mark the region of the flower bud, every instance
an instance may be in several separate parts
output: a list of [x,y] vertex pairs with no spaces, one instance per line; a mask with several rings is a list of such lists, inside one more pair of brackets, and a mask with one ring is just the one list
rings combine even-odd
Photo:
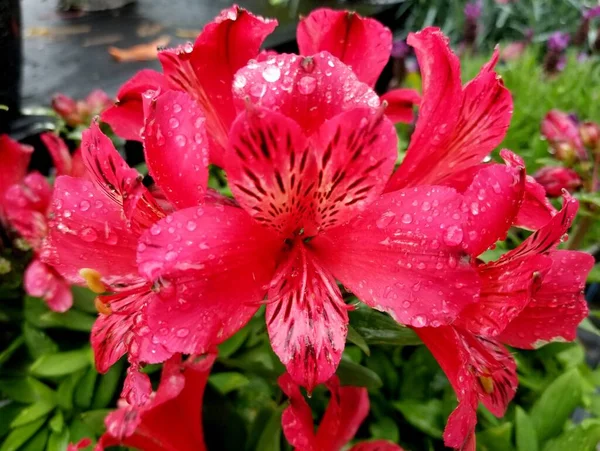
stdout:
[[574,118],[567,114],[558,110],[551,110],[542,121],[541,126],[541,131],[543,135],[548,141],[552,148],[557,158],[570,164],[578,160],[584,161],[588,159],[586,150],[580,135],[578,123]]
[[600,127],[596,123],[592,122],[585,122],[579,126],[579,130],[582,141],[584,145],[593,150],[599,148],[600,140]]
[[52,101],[52,107],[56,113],[60,116],[65,119],[76,113],[77,107],[76,101],[70,97],[62,93],[58,93],[53,96]]
[[534,174],[534,177],[537,182],[545,188],[546,192],[549,197],[560,197],[563,189],[573,192],[582,185],[582,181],[577,172],[571,169],[563,167],[543,167]]

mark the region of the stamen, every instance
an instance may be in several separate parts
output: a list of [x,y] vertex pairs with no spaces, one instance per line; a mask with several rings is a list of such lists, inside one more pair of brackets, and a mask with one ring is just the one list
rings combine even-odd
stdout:
[[93,269],[89,268],[83,268],[79,271],[79,275],[84,279],[86,283],[88,288],[95,293],[99,294],[103,293],[107,291],[106,285],[101,281],[101,274],[97,271]]
[[479,376],[479,380],[484,390],[487,394],[490,394],[494,392],[494,382],[492,377],[488,376]]
[[94,301],[94,304],[97,311],[102,314],[107,315],[111,315],[112,311],[109,305],[103,302],[100,297],[96,297]]

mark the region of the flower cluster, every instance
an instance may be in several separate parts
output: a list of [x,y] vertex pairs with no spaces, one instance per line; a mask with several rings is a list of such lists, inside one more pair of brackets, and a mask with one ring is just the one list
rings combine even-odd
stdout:
[[[392,50],[392,33],[376,21],[347,12],[320,9],[301,20],[297,33],[300,55],[259,52],[260,45],[277,24],[233,6],[205,27],[195,43],[159,52],[164,73],[142,70],[120,89],[117,103],[101,116],[120,136],[143,141],[147,165],[155,185],[148,189],[137,172],[128,166],[95,122],[84,132],[81,151],[86,177],[63,174],[56,179],[40,261],[74,284],[84,284],[97,293],[99,316],[91,334],[97,368],[103,373],[126,353],[130,364],[123,393],[127,405],[107,418],[108,431],[100,443],[154,444],[144,449],[202,449],[202,435],[176,424],[183,432],[156,427],[162,416],[190,412],[188,390],[201,392],[217,346],[244,326],[262,305],[266,305],[266,326],[273,349],[288,371],[279,381],[291,404],[283,416],[283,431],[292,445],[301,450],[340,450],[352,437],[369,408],[365,389],[340,386],[335,374],[345,345],[351,306],[344,301],[344,291],[415,331],[441,364],[460,402],[450,419],[443,438],[449,447],[474,450],[476,410],[480,400],[494,415],[503,415],[517,388],[516,364],[503,344],[530,349],[550,341],[574,339],[576,326],[588,312],[581,293],[593,257],[581,252],[557,250],[579,206],[566,192],[559,212],[546,199],[543,187],[526,174],[522,159],[507,150],[500,152],[505,164],[481,162],[504,138],[512,112],[512,97],[495,71],[497,51],[474,79],[462,86],[459,62],[441,31],[430,27],[407,37],[419,63],[423,84],[421,97],[410,91],[393,91],[380,98],[372,89]],[[324,382],[333,395],[316,435],[310,410],[297,386],[311,390]],[[482,254],[506,236],[510,226],[535,231],[520,246],[494,261],[483,262]],[[419,103],[419,113],[405,158],[396,170],[397,144],[394,120],[412,121],[412,103]],[[209,162],[225,170],[234,199],[223,197],[207,188]],[[161,386],[154,394],[142,364],[165,362]],[[375,442],[357,445],[356,450],[399,448],[395,445]],[[183,364],[181,354],[191,355]]]

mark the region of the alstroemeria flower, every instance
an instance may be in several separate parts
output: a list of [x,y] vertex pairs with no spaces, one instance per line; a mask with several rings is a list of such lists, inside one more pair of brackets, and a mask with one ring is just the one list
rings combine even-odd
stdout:
[[145,451],[206,451],[202,423],[202,407],[204,391],[216,354],[211,354],[201,357],[191,356],[184,362],[179,354],[166,361],[163,367],[160,383],[157,390],[146,404],[142,406],[128,405],[125,400],[119,401],[122,405],[115,411],[109,414],[105,420],[106,430],[94,450],[101,451],[106,447],[121,446],[131,447]]
[[212,333],[218,338],[244,324],[240,315],[215,322],[209,322],[226,305],[236,305],[239,312],[255,312],[267,294],[266,322],[273,347],[295,381],[310,389],[329,379],[336,369],[344,347],[348,320],[347,309],[335,280],[339,280],[368,305],[390,313],[398,322],[417,326],[451,323],[465,306],[477,300],[478,284],[474,270],[464,261],[463,230],[467,217],[461,209],[462,197],[449,187],[422,187],[381,195],[397,157],[395,126],[384,115],[377,95],[345,65],[325,51],[314,56],[280,55],[261,63],[252,63],[235,74],[234,92],[245,109],[231,127],[227,173],[231,189],[241,208],[207,205],[177,211],[143,234],[138,253],[139,270],[151,281],[169,281],[176,290],[175,300],[149,309],[149,319],[154,330],[164,328],[170,334],[159,342],[173,352],[204,353],[205,335]]
[[[282,429],[286,438],[296,451],[339,451],[353,438],[369,411],[369,401],[367,389],[362,387],[342,386],[336,376],[327,381],[326,386],[332,394],[316,434],[311,409],[301,393],[299,387],[286,372],[278,380],[279,386],[289,399],[289,405],[282,414]],[[401,447],[388,441],[379,440],[360,443],[352,447],[350,451],[402,451]]]
[[93,117],[100,114],[112,105],[113,101],[104,91],[98,89],[89,93],[85,99],[77,101],[67,95],[60,93],[55,94],[52,100],[52,107],[55,111],[69,126],[74,127],[74,126],[88,124]]
[[587,160],[588,156],[579,131],[579,125],[574,118],[570,115],[561,111],[553,109],[547,113],[541,123],[541,133],[548,141],[558,159],[570,163],[579,160]]
[[497,261],[475,264],[481,283],[480,302],[466,306],[452,326],[414,329],[443,368],[457,394],[459,405],[450,417],[444,435],[446,446],[468,450],[475,450],[476,410],[479,400],[495,415],[502,416],[515,393],[518,381],[515,362],[502,343],[530,350],[551,341],[570,341],[576,338],[576,327],[587,314],[587,306],[582,293],[587,275],[594,263],[593,257],[583,252],[555,250],[577,213],[578,202],[565,194],[563,208],[550,222],[526,239],[519,247],[506,253]]
[[[24,288],[29,295],[42,298],[52,310],[62,312],[68,310],[72,304],[72,295],[69,285],[51,266],[47,265],[40,260],[39,255],[42,249],[44,240],[48,232],[48,214],[52,189],[45,177],[36,172],[32,172],[7,189],[3,198],[4,210],[7,222],[24,238],[34,251],[34,258],[27,268],[24,275]],[[82,175],[78,170],[77,155],[72,158],[65,143],[55,134],[49,132],[41,135],[41,139],[47,147],[58,173],[76,176]],[[28,160],[30,152],[27,146],[23,146]],[[17,164],[17,175],[21,174]],[[6,169],[14,170],[12,166]]]
[[148,90],[163,90],[171,89],[186,92],[197,101],[206,119],[206,129],[211,148],[210,154],[211,162],[221,166],[224,164],[223,155],[227,142],[227,133],[237,113],[234,107],[231,89],[234,73],[251,59],[258,55],[259,49],[266,36],[272,32],[277,25],[277,21],[264,19],[236,6],[224,10],[213,22],[206,25],[194,44],[189,43],[178,48],[160,51],[158,57],[163,67],[163,74],[150,70],[144,70],[139,72],[121,87],[117,95],[117,104],[102,114],[102,120],[110,124],[116,134],[127,139],[141,140],[141,129],[143,125],[142,94]]
[[208,157],[208,145],[204,125],[205,119],[196,102],[183,92],[170,91],[155,98],[147,98],[147,119],[145,135],[145,153],[149,171],[162,191],[160,204],[143,185],[141,176],[126,164],[95,122],[83,135],[81,151],[89,180],[62,176],[56,179],[48,241],[43,253],[44,261],[51,265],[71,283],[86,283],[94,291],[100,294],[96,303],[101,313],[92,330],[92,343],[98,370],[103,373],[124,354],[129,353],[130,368],[124,389],[125,395],[132,404],[144,403],[150,390],[150,379],[137,371],[140,363],[160,363],[173,354],[167,351],[153,335],[146,323],[145,314],[148,305],[155,303],[163,304],[162,298],[170,296],[170,288],[159,283],[152,285],[139,275],[136,263],[136,250],[140,235],[174,208],[202,203],[206,192]]
[[11,185],[18,183],[25,177],[33,149],[31,146],[21,144],[13,140],[7,135],[0,135],[0,226],[6,225],[5,198],[5,193]]
[[537,182],[543,186],[546,192],[549,197],[559,197],[565,188],[568,192],[572,192],[580,187],[583,183],[581,178],[575,170],[563,167],[552,167],[548,166],[540,169],[533,176]]

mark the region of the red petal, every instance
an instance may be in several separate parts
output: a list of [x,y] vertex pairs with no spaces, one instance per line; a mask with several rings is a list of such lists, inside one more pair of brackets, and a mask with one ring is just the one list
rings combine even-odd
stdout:
[[289,398],[289,406],[283,411],[282,418],[282,427],[284,435],[288,442],[296,449],[306,451],[318,451],[318,446],[314,430],[314,426],[311,409],[302,395],[297,384],[292,379],[288,373],[284,373],[277,381],[281,389]]
[[453,327],[414,329],[430,350],[446,374],[456,393],[459,401],[459,406],[450,417],[444,436],[446,447],[462,448],[471,442],[476,420],[477,399],[481,400],[486,407],[496,416],[503,416],[509,402],[514,396],[518,382],[515,363],[508,351],[496,342],[472,334]]
[[66,281],[51,268],[43,263],[39,259],[34,259],[27,268],[24,275],[24,286],[27,293],[31,296],[39,297],[44,299],[51,310],[59,312],[65,312],[71,307],[73,302],[72,295],[70,288]]
[[90,268],[99,272],[107,284],[139,281],[138,271],[135,262],[135,254],[140,230],[129,227],[123,217],[120,205],[105,197],[104,193],[98,191],[90,181],[62,176],[55,181],[53,202],[47,242],[42,255],[45,262],[55,267],[60,274],[72,283],[82,283],[83,279],[78,275],[81,268]]
[[594,260],[592,256],[583,252],[562,250],[548,254],[552,261],[552,266],[544,278],[540,289],[534,294],[533,299],[517,318],[510,323],[500,337],[503,341],[512,346],[527,349],[536,348],[550,341],[573,341],[576,337],[576,329],[580,322],[587,316],[588,310],[583,294],[587,275],[594,264]]
[[393,124],[383,116],[383,110],[373,113],[371,109],[357,108],[341,114],[326,122],[311,139],[318,168],[318,177],[316,189],[316,220],[319,231],[344,223],[366,208],[380,195],[393,169],[397,156],[397,136]]
[[110,139],[101,132],[97,123],[93,122],[90,128],[83,132],[82,142],[81,146],[83,159],[91,179],[110,202],[121,207],[125,217],[137,226],[144,228],[152,224],[159,218],[164,216],[160,208],[154,201],[142,183],[142,176],[134,169],[129,167],[116,150]]
[[369,413],[369,407],[370,407],[367,389],[362,387],[345,386],[341,387],[338,378],[334,376],[327,382],[327,386],[331,392],[330,400],[317,432],[317,440],[322,450],[337,450],[341,449],[353,438],[361,424]]
[[25,176],[33,148],[29,146],[21,144],[13,140],[6,135],[0,135],[0,221],[5,220],[4,203],[4,195],[7,189],[12,185],[19,182]]
[[253,109],[241,114],[232,126],[230,142],[231,153],[227,168],[227,172],[232,191],[239,202],[255,220],[272,228],[286,236],[297,228],[303,226],[303,218],[310,214],[312,195],[316,180],[316,169],[314,157],[302,132],[294,121],[278,113],[260,108]]
[[163,74],[157,72],[149,69],[144,69],[138,72],[119,89],[116,104],[102,113],[101,117],[102,121],[108,123],[116,134],[124,139],[142,141],[141,130],[144,124],[144,120],[142,102],[142,94],[149,90],[168,90],[168,84]]
[[233,84],[233,91],[241,107],[249,99],[254,104],[278,111],[291,118],[302,127],[308,137],[317,130],[324,122],[346,110],[359,107],[377,108],[380,103],[377,94],[365,84],[359,81],[351,69],[325,51],[310,57],[285,54],[274,57],[260,63],[252,63],[237,72]]
[[466,305],[477,300],[479,288],[476,273],[467,260],[461,246],[464,237],[463,226],[465,218],[461,211],[462,197],[452,189],[441,187],[423,187],[383,195],[363,213],[345,225],[332,229],[314,239],[310,243],[327,269],[362,301],[373,307],[389,313],[400,323],[421,327],[451,322]]
[[[439,29],[430,27],[415,34],[411,33],[407,40],[408,44],[414,47],[421,71],[423,83],[423,93],[419,111],[419,117],[405,159],[390,181],[387,190],[391,191],[416,184],[434,173],[439,164],[440,154],[444,155],[448,149],[447,145],[459,120],[462,91],[460,76],[460,62],[450,49],[448,40]],[[433,168],[431,163],[438,163]]]
[[390,442],[386,440],[370,440],[372,441],[362,442],[353,446],[349,451],[405,451],[400,446],[394,443]]
[[211,161],[221,166],[225,161],[222,154],[227,145],[227,132],[236,115],[231,89],[235,72],[242,67],[252,58],[256,57],[263,41],[276,27],[277,21],[264,19],[236,6],[225,10],[212,22],[205,27],[193,46],[187,44],[181,48],[158,52],[166,77],[173,88],[186,91],[198,101],[205,115],[208,135],[219,145],[211,154]]
[[47,132],[40,135],[42,141],[49,151],[55,167],[57,175],[71,175],[72,167],[72,162],[69,150],[66,144],[59,136],[52,132]]
[[21,183],[12,185],[5,193],[5,208],[6,216],[12,227],[17,230],[22,237],[30,244],[35,251],[39,251],[43,240],[47,233],[47,222],[46,215],[52,193],[52,189],[45,177],[36,172],[32,172],[25,177]]
[[208,177],[208,142],[205,130],[205,119],[198,105],[190,96],[182,92],[169,91],[152,100],[150,110],[146,119],[144,139],[146,161],[151,175],[170,201],[178,208],[192,207],[203,203]]
[[405,123],[412,123],[414,119],[414,106],[419,105],[421,98],[417,91],[410,89],[395,89],[385,93],[381,98],[382,103],[386,102],[385,114],[392,122],[396,123],[400,122]]
[[354,72],[361,81],[369,85],[374,85],[390,56],[392,45],[392,34],[389,29],[376,20],[362,17],[354,12],[346,11],[338,11],[326,8],[321,8],[313,11],[305,18],[300,21],[297,28],[297,40],[301,55],[309,56],[326,50],[345,64],[352,67]]
[[152,391],[151,383],[148,375],[141,372],[139,367],[132,365],[127,370],[126,376],[123,387],[122,394],[123,398],[125,398],[128,403],[135,406],[141,406],[147,402]]
[[156,224],[143,235],[138,250],[138,262],[141,273],[150,280],[157,281],[157,290],[166,294],[162,302],[149,305],[148,318],[150,329],[157,334],[157,341],[165,346],[170,352],[205,353],[211,346],[225,340],[245,324],[257,309],[264,296],[267,286],[273,275],[279,250],[284,244],[268,230],[258,225],[242,209],[220,205],[205,205],[204,207],[184,209],[176,212]]
[[268,293],[269,302],[266,312],[267,326],[272,347],[295,382],[305,387],[310,393],[315,386],[329,379],[335,372],[340,360],[344,348],[348,321],[347,308],[342,299],[340,291],[334,280],[305,248],[301,242],[297,242],[290,253],[278,268]]
[[521,205],[524,193],[525,177],[524,168],[518,168],[497,164],[492,164],[484,167],[478,172],[470,186],[464,193],[464,204],[469,216],[468,226],[469,232],[466,238],[466,249],[472,256],[477,256],[492,246],[499,240],[505,240],[508,231],[512,225]]

